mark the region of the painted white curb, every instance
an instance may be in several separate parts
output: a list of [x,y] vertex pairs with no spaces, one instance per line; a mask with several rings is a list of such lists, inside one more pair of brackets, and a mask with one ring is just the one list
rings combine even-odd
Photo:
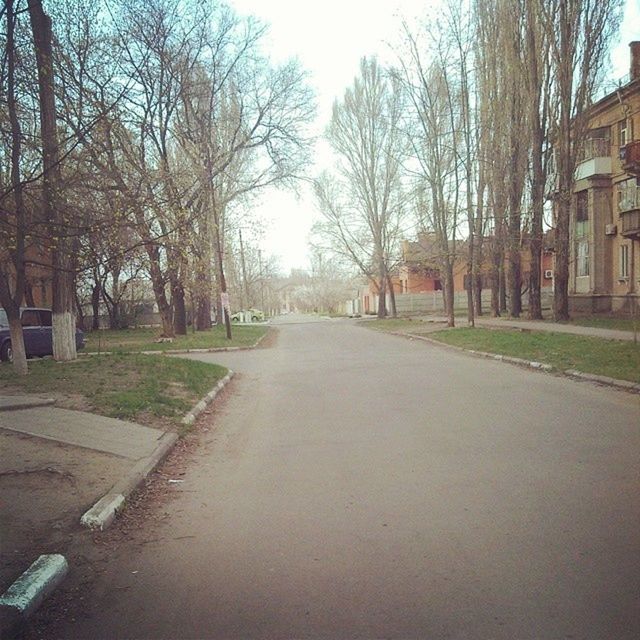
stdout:
[[58,585],[68,572],[68,564],[64,556],[57,554],[41,555],[9,588],[0,598],[0,606],[12,609],[23,617],[29,616],[54,589]]
[[83,526],[93,529],[98,529],[103,530],[109,526],[115,517],[119,509],[121,509],[125,501],[125,496],[121,494],[117,494],[109,493],[104,496],[90,509],[82,516],[80,521]]

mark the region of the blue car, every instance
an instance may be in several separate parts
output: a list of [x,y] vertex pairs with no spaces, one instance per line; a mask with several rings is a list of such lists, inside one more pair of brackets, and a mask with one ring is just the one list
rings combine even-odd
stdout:
[[[20,309],[25,348],[27,357],[41,357],[53,354],[52,325],[52,311],[49,309],[29,307]],[[12,351],[8,319],[4,310],[0,307],[0,361],[12,361]],[[76,348],[81,350],[84,346],[84,334],[80,329],[76,329]]]

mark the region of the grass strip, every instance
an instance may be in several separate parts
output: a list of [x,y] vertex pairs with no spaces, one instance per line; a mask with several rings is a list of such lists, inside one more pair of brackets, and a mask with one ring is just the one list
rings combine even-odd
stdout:
[[86,345],[85,350],[91,352],[102,352],[121,353],[145,351],[156,351],[161,352],[190,349],[208,349],[230,347],[250,347],[269,330],[267,326],[232,326],[232,340],[227,340],[224,326],[216,326],[206,331],[191,332],[184,336],[176,336],[172,342],[156,342],[161,331],[157,328],[144,328],[117,330],[99,330],[86,334]]
[[85,410],[101,415],[135,421],[153,426],[177,425],[182,416],[226,375],[227,369],[221,366],[184,359],[138,354],[122,354],[88,357],[65,363],[58,363],[51,359],[29,361],[29,375],[21,377],[14,376],[12,364],[4,363],[0,366],[0,388],[43,395],[51,394],[63,400],[57,405]]
[[549,332],[522,332],[518,330],[474,328],[456,328],[429,333],[430,337],[444,343],[478,351],[506,355],[549,364],[560,370],[573,369],[586,373],[590,373],[633,382],[640,382],[640,346],[628,341],[607,340],[599,338]]

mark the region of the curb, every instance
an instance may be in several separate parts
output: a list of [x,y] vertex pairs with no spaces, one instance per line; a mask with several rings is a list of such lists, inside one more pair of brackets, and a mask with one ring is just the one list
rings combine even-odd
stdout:
[[[28,400],[24,402],[6,403],[0,404],[0,412],[35,408],[53,405],[55,404],[55,399],[49,398],[45,398],[39,399]],[[3,398],[5,399],[9,396],[5,396]]]
[[544,363],[523,359],[515,357],[472,350],[457,346],[441,342],[429,337],[400,332],[389,332],[391,335],[428,342],[434,345],[477,356],[491,359],[547,372],[555,372],[565,376],[598,383],[623,390],[640,393],[640,384],[599,375],[586,373],[571,369],[563,371],[557,370],[551,365]]
[[[229,347],[197,348],[173,350],[150,350],[135,352],[130,352],[133,353],[147,355],[175,355],[195,353],[207,353],[226,352],[250,350],[258,347],[270,331],[266,331],[263,335],[259,337],[253,345]],[[93,351],[86,351],[82,353],[87,356],[96,355],[120,355],[116,352],[104,351],[99,352]]]
[[[127,498],[164,459],[173,447],[179,438],[178,434],[171,432],[166,432],[159,438],[159,442],[153,453],[148,457],[141,460],[99,500],[87,511],[81,516],[80,523],[85,527],[102,531],[109,527],[118,513],[123,507]],[[231,379],[234,374],[230,370],[227,375],[201,400],[182,418],[181,423],[187,425],[192,424],[196,418],[215,398]]]
[[629,391],[640,393],[640,384],[629,381],[621,380],[595,374],[586,373],[571,369],[563,371],[566,376],[577,378],[610,386],[614,386]]
[[45,598],[49,596],[66,575],[68,571],[68,563],[64,556],[57,554],[41,555],[7,590],[0,598],[0,628],[4,635],[16,630],[21,623],[36,610]]
[[205,397],[201,400],[182,418],[181,423],[184,425],[192,425],[199,414],[203,412],[206,408],[216,397],[220,392],[231,380],[235,374],[231,369],[222,380],[220,380],[217,384]]

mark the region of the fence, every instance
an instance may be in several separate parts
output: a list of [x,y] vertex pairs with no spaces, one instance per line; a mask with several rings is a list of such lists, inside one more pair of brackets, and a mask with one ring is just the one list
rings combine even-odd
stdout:
[[[444,313],[443,291],[433,291],[416,294],[396,294],[396,307],[398,315],[406,315],[424,313]],[[467,292],[463,291],[454,293],[454,309],[467,309]],[[541,295],[542,308],[551,308],[552,305],[553,295],[551,288],[542,288]],[[491,290],[483,290],[481,295],[482,307],[483,311],[489,311],[491,300]],[[522,298],[523,306],[528,307],[528,294],[524,293]],[[387,307],[390,308],[390,300],[387,298]]]

